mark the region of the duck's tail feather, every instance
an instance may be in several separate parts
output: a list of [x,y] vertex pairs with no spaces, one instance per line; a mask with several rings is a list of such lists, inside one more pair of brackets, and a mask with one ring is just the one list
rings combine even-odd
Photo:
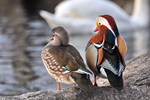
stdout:
[[114,73],[107,69],[105,69],[106,75],[107,73],[107,77],[109,81],[109,82],[111,85],[113,87],[119,91],[121,91],[123,88],[123,79],[122,74],[119,76],[114,74]]
[[92,83],[88,74],[83,74],[75,73],[71,73],[72,78],[73,78],[79,87],[79,88],[85,92],[90,92],[94,87]]

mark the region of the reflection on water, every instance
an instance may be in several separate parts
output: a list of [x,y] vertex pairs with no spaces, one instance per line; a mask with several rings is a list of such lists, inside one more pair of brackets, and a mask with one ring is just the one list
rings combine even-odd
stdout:
[[137,29],[137,30],[126,32],[121,35],[125,38],[125,41],[126,39],[128,49],[127,54],[125,58],[126,60],[130,59],[134,57],[136,57],[145,53],[149,52],[150,50],[150,29]]
[[135,49],[134,50],[133,55],[134,57],[145,53],[145,52],[149,52],[150,48],[150,29],[148,30],[136,30],[133,37],[134,37],[133,45]]
[[[34,20],[28,20],[23,13],[24,12],[22,8],[21,7],[16,5],[15,8],[20,9],[18,10],[12,10],[12,13],[7,14],[4,12],[0,16],[0,95],[14,95],[23,93],[31,91],[44,90],[52,90],[56,89],[56,83],[54,79],[49,75],[44,66],[41,60],[40,54],[43,47],[49,40],[49,37],[51,29],[48,26],[42,19],[38,18]],[[134,31],[126,32],[120,32],[121,34],[125,39],[127,43],[128,49],[128,51],[125,59],[127,60],[134,57],[138,56],[147,52],[149,52],[150,48],[150,34],[148,29],[146,29],[140,30],[142,29]],[[80,52],[83,58],[85,57],[84,54],[84,49],[87,42],[91,36],[90,34],[86,35],[85,34],[81,34],[81,35],[74,36],[70,36],[70,43],[74,45]],[[68,87],[68,85],[63,85],[63,87]],[[11,14],[16,13],[13,15]]]

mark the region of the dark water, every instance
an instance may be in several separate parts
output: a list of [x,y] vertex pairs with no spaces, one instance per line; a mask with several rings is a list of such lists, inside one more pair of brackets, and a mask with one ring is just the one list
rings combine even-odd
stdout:
[[[56,89],[56,83],[54,79],[49,75],[44,66],[41,60],[40,54],[43,47],[49,40],[49,37],[51,30],[44,20],[43,20],[39,17],[35,16],[34,18],[30,16],[27,17],[24,10],[20,4],[18,0],[17,2],[19,3],[14,3],[14,6],[9,6],[9,10],[7,9],[8,5],[4,1],[3,5],[0,5],[0,13],[1,11],[0,18],[0,95],[13,95],[20,94],[32,91],[43,90],[52,90]],[[121,32],[121,34],[125,39],[127,43],[128,49],[128,51],[125,59],[127,60],[137,56],[141,55],[150,51],[150,34],[149,29],[140,29],[138,30],[126,32]],[[70,36],[70,43],[74,45],[80,52],[83,58],[84,58],[84,49],[87,42],[91,36],[89,33],[89,35],[81,34],[82,35],[78,35]],[[64,87],[68,87],[68,85],[61,85]]]

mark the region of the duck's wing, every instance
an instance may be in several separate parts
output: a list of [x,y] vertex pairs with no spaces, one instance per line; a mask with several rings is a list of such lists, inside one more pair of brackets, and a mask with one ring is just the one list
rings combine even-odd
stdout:
[[116,75],[120,76],[123,71],[125,68],[125,64],[123,59],[119,51],[118,50],[117,46],[114,51],[115,52],[110,53],[106,50],[104,50],[104,58],[105,58],[101,65],[102,66],[107,69],[111,71]]
[[[54,63],[55,66],[55,62],[60,66],[64,73],[73,72],[84,74],[90,74],[91,72],[87,69],[86,68],[86,67],[82,58],[78,51],[72,46],[70,45],[66,46],[56,47],[55,46],[48,48],[50,47],[48,47],[42,51],[42,57],[44,62],[46,62],[46,64],[49,63],[47,64],[52,63],[50,64]],[[50,66],[52,65],[47,65]],[[56,69],[55,67],[54,69]]]
[[[102,74],[108,78],[109,82],[112,86],[113,87],[117,89],[118,90],[122,90],[123,88],[123,82],[122,73],[125,68],[124,63],[124,59],[123,61],[122,57],[119,52],[117,46],[114,51],[114,52],[111,53],[104,49],[104,59],[100,65],[100,69],[99,69]],[[103,69],[105,70],[102,70]],[[103,73],[104,72],[106,73]]]
[[91,73],[92,72],[88,70],[85,65],[84,61],[81,56],[77,49],[71,45],[69,45],[67,51],[68,51],[67,55],[69,59],[68,62],[67,67],[73,71],[75,71],[79,73],[93,74]]

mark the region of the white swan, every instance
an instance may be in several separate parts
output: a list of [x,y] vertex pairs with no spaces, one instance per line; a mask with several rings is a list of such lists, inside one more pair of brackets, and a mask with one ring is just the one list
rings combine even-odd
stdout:
[[150,16],[149,18],[150,13],[149,0],[134,0],[135,4],[134,2],[134,7],[132,16],[131,16],[130,20],[134,25],[134,27],[141,28],[148,27],[149,24],[150,26],[149,22],[150,24]]
[[114,3],[108,0],[66,0],[56,6],[55,10],[55,14],[50,13],[46,11],[40,11],[40,15],[45,19],[52,28],[56,26],[61,25],[65,27],[68,31],[70,33],[89,33],[93,32],[95,25],[95,20],[98,15],[108,14],[113,16],[115,19],[118,26],[119,30],[123,31],[137,28],[141,27],[145,27],[148,25],[149,21],[148,12],[149,12],[148,3],[149,0],[135,0],[134,7],[134,11],[133,16],[130,17],[128,14],[117,5]]

